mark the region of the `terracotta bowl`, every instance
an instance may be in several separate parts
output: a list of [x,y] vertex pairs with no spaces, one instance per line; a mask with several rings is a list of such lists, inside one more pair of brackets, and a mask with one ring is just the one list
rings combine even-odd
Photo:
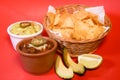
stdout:
[[20,48],[21,44],[23,44],[23,43],[28,41],[29,40],[33,38],[24,39],[17,44],[16,49],[17,51],[20,55],[20,59],[24,70],[31,73],[36,74],[40,74],[48,72],[52,67],[54,63],[56,58],[56,54],[54,53],[56,53],[57,43],[56,41],[52,39],[47,37],[42,37],[49,41],[53,43],[53,47],[49,50],[47,50],[44,52],[40,52],[36,54],[28,53],[23,52]]

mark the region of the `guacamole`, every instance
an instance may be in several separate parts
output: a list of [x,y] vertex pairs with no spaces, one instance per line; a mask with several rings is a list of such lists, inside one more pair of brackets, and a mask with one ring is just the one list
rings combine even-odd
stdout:
[[29,35],[34,34],[40,31],[41,28],[39,24],[37,24],[34,22],[22,22],[14,24],[10,31],[12,33],[18,35]]

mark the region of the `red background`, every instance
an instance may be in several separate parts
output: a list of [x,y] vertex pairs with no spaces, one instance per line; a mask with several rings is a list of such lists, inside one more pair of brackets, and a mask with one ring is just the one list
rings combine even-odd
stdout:
[[[60,78],[55,74],[54,67],[47,73],[42,75],[33,75],[26,72],[21,67],[18,55],[14,50],[9,37],[6,30],[7,28],[10,24],[20,20],[34,20],[43,23],[43,19],[49,5],[54,5],[52,6],[56,7],[68,4],[84,4],[92,6],[96,6],[103,5],[107,14],[111,20],[112,24],[112,28],[110,32],[106,38],[104,42],[99,48],[96,53],[97,54],[101,55],[103,58],[104,59],[102,64],[98,69],[94,70],[87,70],[87,71],[84,76],[75,75],[73,79],[71,80],[120,80],[120,49],[120,39],[119,30],[120,20],[119,22],[120,16],[120,10],[119,12],[120,5],[120,1],[118,0],[40,0],[7,0],[0,0],[0,80],[63,80]],[[45,30],[42,34],[42,35],[46,36]]]

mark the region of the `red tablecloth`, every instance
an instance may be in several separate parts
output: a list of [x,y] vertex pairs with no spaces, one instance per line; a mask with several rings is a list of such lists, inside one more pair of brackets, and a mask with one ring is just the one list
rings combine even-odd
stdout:
[[[103,58],[104,59],[102,64],[98,69],[94,70],[87,70],[83,77],[76,74],[72,80],[120,80],[120,49],[120,43],[119,26],[120,22],[119,21],[120,17],[120,13],[119,9],[120,7],[119,0],[7,0],[0,0],[0,80],[61,80],[61,78],[57,76],[54,70],[54,66],[48,73],[41,75],[33,75],[26,72],[22,69],[21,64],[19,60],[18,54],[14,50],[9,37],[6,30],[7,28],[10,24],[20,20],[34,20],[43,23],[43,19],[45,14],[46,14],[48,6],[51,5],[55,6],[55,7],[64,5],[69,4],[84,4],[88,5],[95,6],[103,5],[107,14],[110,18],[112,23],[112,27],[111,31],[106,38],[104,42],[98,49],[96,53],[97,54],[101,55]],[[42,35],[47,36],[46,32],[44,31],[42,34]]]

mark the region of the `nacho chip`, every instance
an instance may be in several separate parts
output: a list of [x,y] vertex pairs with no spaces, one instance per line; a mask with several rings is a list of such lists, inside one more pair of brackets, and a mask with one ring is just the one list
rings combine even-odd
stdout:
[[70,16],[72,15],[68,13],[63,13],[61,14],[56,14],[55,17],[54,24],[53,25],[61,27],[63,27],[68,28],[66,27],[70,28],[73,28],[74,26],[73,22]]
[[88,36],[89,25],[84,23],[81,21],[76,21],[74,28],[74,33],[72,34],[72,38],[78,40],[82,40],[86,39],[87,34]]
[[60,34],[61,36],[61,38],[68,40],[76,40],[80,41],[83,40],[81,41],[87,40],[91,40],[99,37],[105,30],[106,29],[102,26],[104,26],[103,24],[99,22],[98,17],[97,15],[93,14],[82,9],[82,10],[75,11],[74,13],[68,13],[63,11],[62,13],[61,13],[57,11],[57,12],[58,13],[54,14],[49,13],[48,16],[52,16],[50,17],[49,18],[51,25],[49,26],[52,31],[53,29],[53,32],[56,32]]
[[54,28],[53,31],[56,32],[60,33],[63,39],[71,39],[71,35],[73,34],[73,29],[66,28],[62,28],[58,29],[59,28]]
[[49,12],[47,14],[47,24],[49,25],[53,25],[55,17],[55,15],[53,13]]
[[73,17],[79,20],[81,20],[87,17],[88,16],[88,12],[87,12],[84,10],[79,10],[81,11],[76,11],[73,13]]

